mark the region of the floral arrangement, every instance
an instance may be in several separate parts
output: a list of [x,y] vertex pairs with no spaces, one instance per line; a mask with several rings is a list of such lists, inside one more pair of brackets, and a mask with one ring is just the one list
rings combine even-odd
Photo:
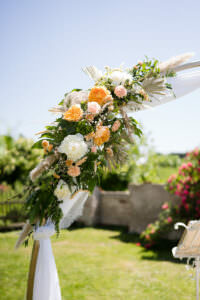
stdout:
[[186,155],[186,161],[180,166],[177,174],[172,174],[169,178],[167,183],[166,188],[170,193],[176,195],[177,199],[176,203],[164,203],[162,206],[162,211],[160,215],[158,220],[154,223],[148,225],[146,229],[141,236],[143,243],[145,247],[149,248],[159,242],[160,238],[165,234],[173,230],[173,227],[176,222],[182,222],[187,224],[191,219],[200,219],[200,150],[198,148],[191,152]]
[[36,168],[31,171],[29,182],[25,189],[27,196],[26,204],[25,204],[31,224],[41,224],[46,220],[51,220],[54,224],[57,231],[59,231],[59,224],[62,217],[61,205],[65,200],[69,201],[77,191],[84,190],[92,191],[98,182],[104,168],[111,168],[123,162],[126,158],[126,152],[128,143],[133,142],[133,134],[137,136],[141,136],[142,132],[138,123],[134,118],[127,115],[127,111],[131,110],[136,111],[146,106],[151,103],[153,97],[159,96],[171,91],[171,87],[166,81],[166,77],[175,75],[173,71],[168,72],[169,64],[165,65],[165,67],[156,60],[146,59],[129,69],[125,70],[121,68],[113,69],[106,67],[104,73],[93,67],[88,67],[84,70],[94,81],[94,86],[88,90],[82,90],[76,89],[66,94],[60,103],[49,111],[56,114],[60,114],[53,124],[47,126],[43,132],[40,132],[39,140],[34,145],[35,148],[43,148],[44,154],[44,158]]

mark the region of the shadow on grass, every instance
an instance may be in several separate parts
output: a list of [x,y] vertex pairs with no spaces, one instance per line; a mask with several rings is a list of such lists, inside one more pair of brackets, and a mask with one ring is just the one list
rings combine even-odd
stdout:
[[[141,250],[141,259],[147,260],[158,261],[167,261],[180,264],[187,262],[184,260],[175,259],[172,254],[172,248],[176,246],[178,242],[179,241],[170,241],[165,239],[161,239],[159,245],[154,246],[150,249],[147,249],[141,246],[139,246]],[[100,225],[93,227],[93,228],[101,230],[107,230],[111,231],[116,234],[112,235],[109,239],[115,239],[125,243],[129,243],[136,244],[141,242],[140,237],[139,239],[139,234],[133,233],[129,233],[127,227],[115,226],[107,226]],[[85,228],[87,227],[82,224],[78,223],[76,223],[68,230],[72,231],[78,229]]]

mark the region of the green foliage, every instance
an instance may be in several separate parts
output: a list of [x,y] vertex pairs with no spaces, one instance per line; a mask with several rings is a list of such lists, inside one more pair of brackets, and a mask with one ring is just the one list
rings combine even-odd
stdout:
[[137,78],[137,80],[142,81],[143,81],[143,79],[151,74],[151,76],[156,77],[158,77],[160,74],[158,66],[158,60],[154,59],[152,59],[152,60],[147,57],[146,56],[146,60],[141,63],[143,64],[138,63],[137,65],[132,68],[130,72],[132,73],[133,77]]
[[83,120],[83,121],[78,122],[76,129],[76,132],[82,134],[82,135],[86,135],[92,132],[93,131],[93,127],[87,120]]
[[102,179],[100,183],[100,187],[106,190],[124,190],[128,188],[129,183],[139,184],[146,183],[165,183],[167,179],[171,173],[176,171],[182,160],[181,160],[179,156],[170,154],[165,155],[157,153],[151,143],[151,142],[147,136],[144,135],[139,138],[135,137],[135,143],[132,145],[127,145],[127,150],[128,157],[126,161],[123,165],[116,168],[109,172],[103,172]]
[[131,167],[129,170],[125,172],[117,170],[112,170],[114,171],[109,172],[105,170],[104,171],[102,174],[102,176],[100,182],[100,186],[103,190],[110,191],[123,191],[128,189],[128,186],[130,182],[131,176]]
[[22,137],[20,137],[16,140],[10,136],[0,136],[0,183],[4,182],[8,184],[14,185],[17,180],[24,183],[26,180],[30,171],[38,164],[40,156],[42,152],[36,149],[32,149],[33,141]]
[[132,175],[132,182],[139,184],[152,182],[150,183],[164,183],[167,179],[171,172],[176,170],[179,165],[181,164],[181,160],[179,156],[170,154],[161,154],[156,152],[152,144],[152,143],[148,137],[143,135],[140,140],[136,140],[136,143],[131,147],[129,153],[130,160],[129,164],[132,164],[134,167],[134,171]]

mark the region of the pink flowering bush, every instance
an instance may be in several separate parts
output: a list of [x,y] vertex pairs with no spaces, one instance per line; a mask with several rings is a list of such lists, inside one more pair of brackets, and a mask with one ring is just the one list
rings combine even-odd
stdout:
[[188,223],[188,221],[200,218],[200,149],[196,148],[195,150],[187,154],[185,161],[179,168],[177,173],[170,176],[167,183],[166,188],[170,193],[178,196],[180,200],[179,204],[171,203],[164,203],[162,206],[162,211],[158,219],[155,223],[148,225],[146,229],[141,235],[142,242],[145,247],[149,248],[158,243],[159,239],[168,232],[172,231],[173,227],[176,222],[181,222]]

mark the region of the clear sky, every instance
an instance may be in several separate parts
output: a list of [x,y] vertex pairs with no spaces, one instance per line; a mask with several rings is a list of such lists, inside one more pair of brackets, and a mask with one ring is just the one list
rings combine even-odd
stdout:
[[[52,107],[63,97],[64,93],[74,88],[88,88],[92,86],[90,79],[81,71],[82,67],[94,64],[100,69],[107,65],[115,67],[124,62],[126,67],[131,66],[146,55],[164,60],[178,54],[193,51],[197,53],[195,59],[200,59],[200,16],[200,0],[170,0],[166,1],[130,0],[97,0],[56,0],[0,0],[0,133],[5,133],[9,130],[16,135],[20,133],[28,137],[33,137],[35,132],[42,130],[45,125],[55,118],[48,112],[48,108]],[[163,152],[183,152],[200,145],[200,89],[195,92],[176,101],[147,111],[134,114],[143,124],[146,132],[151,132],[157,150]]]

